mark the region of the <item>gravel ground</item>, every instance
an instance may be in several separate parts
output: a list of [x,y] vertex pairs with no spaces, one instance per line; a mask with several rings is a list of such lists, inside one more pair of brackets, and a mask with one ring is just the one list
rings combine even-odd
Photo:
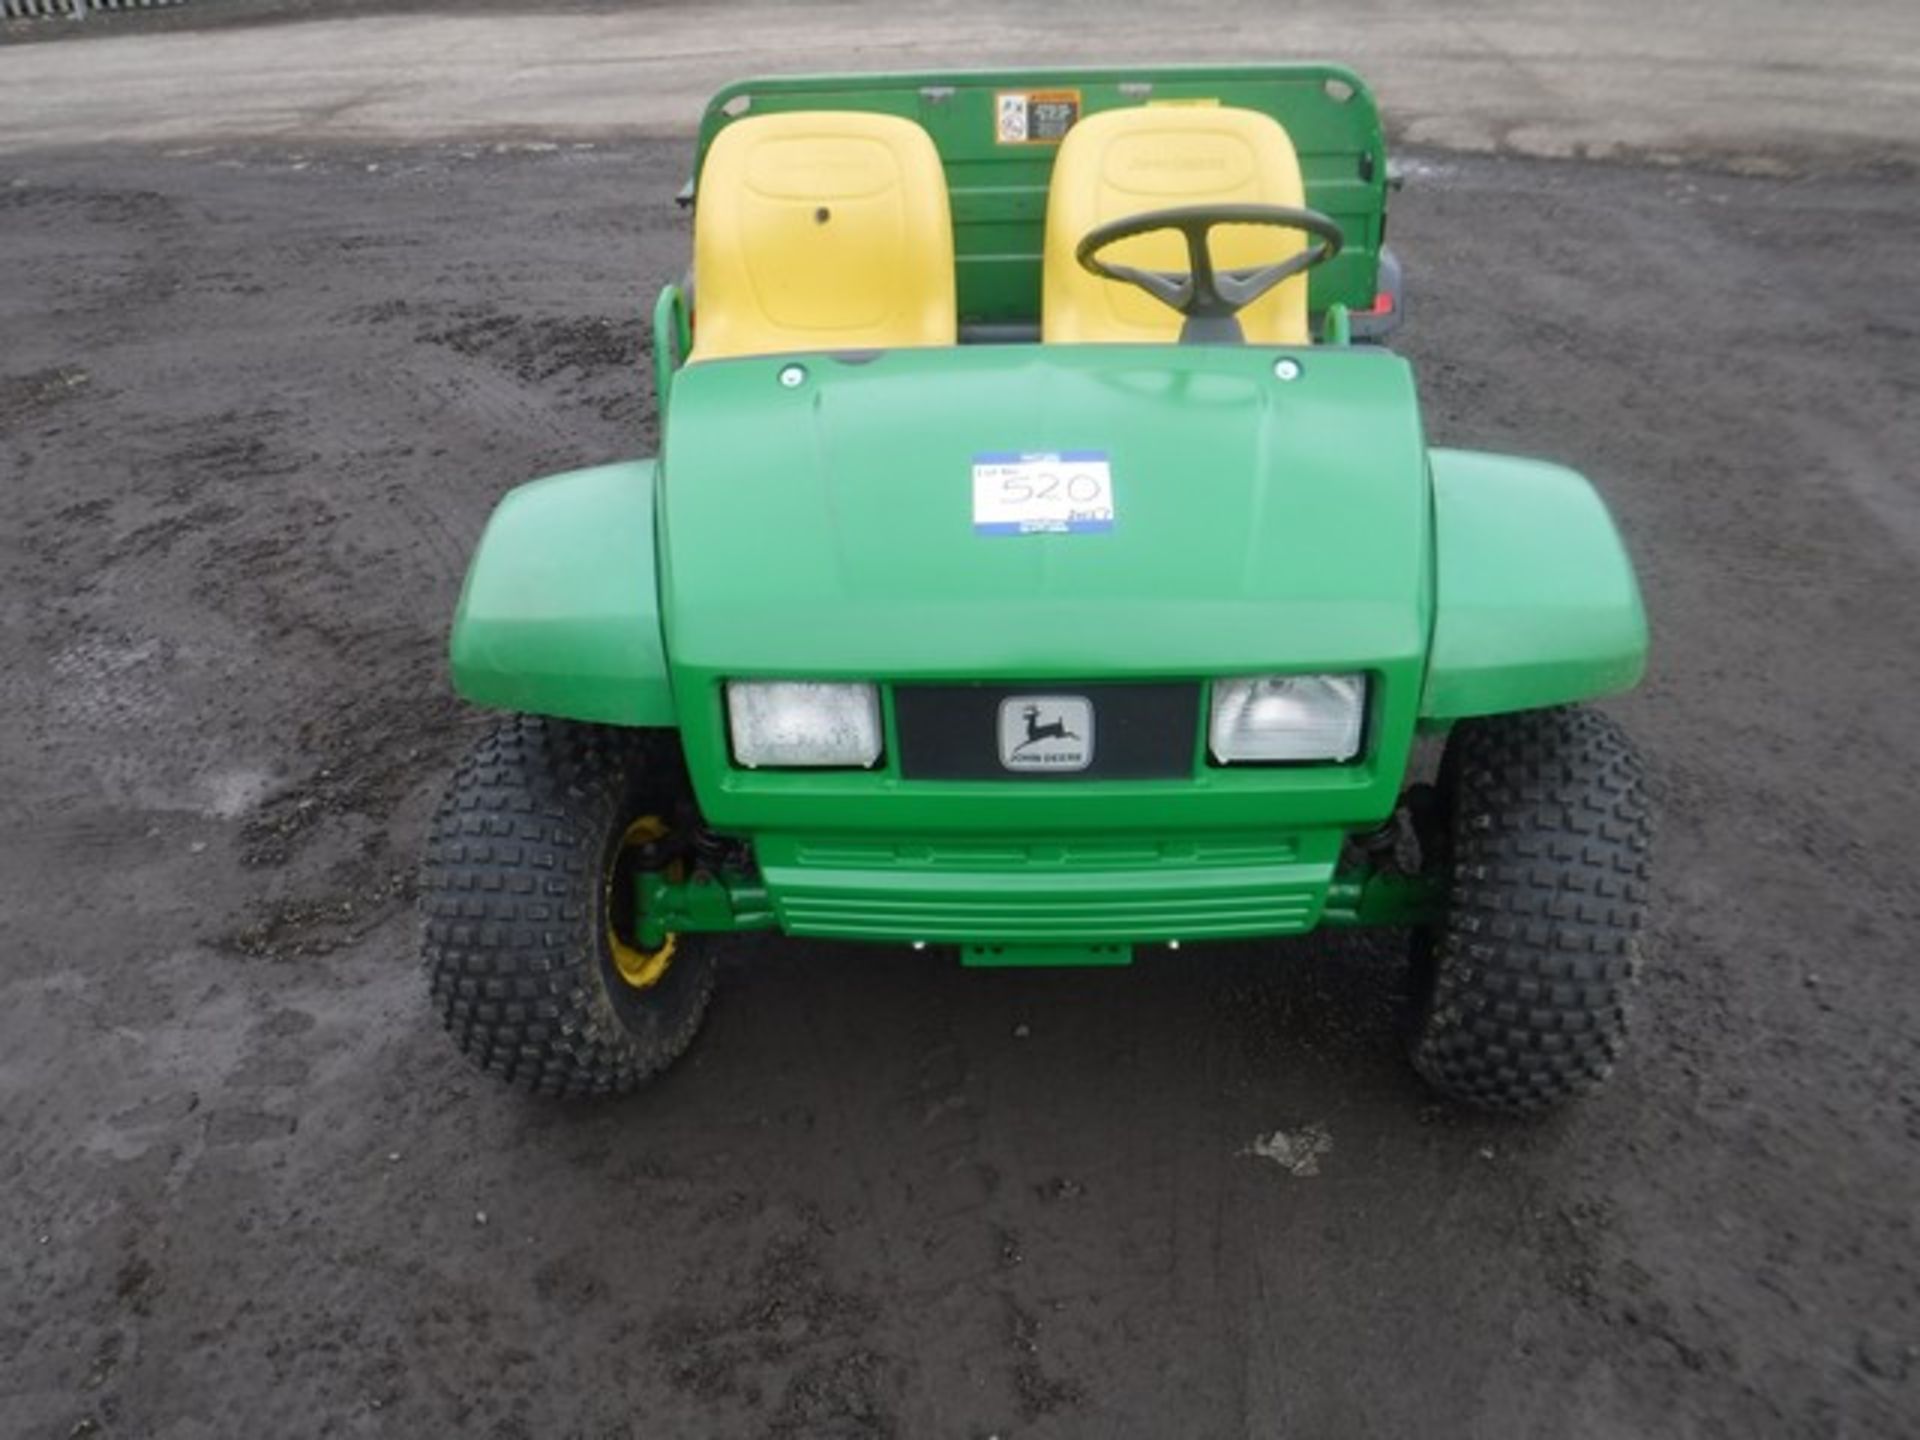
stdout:
[[1434,1105],[1396,1055],[1403,972],[1393,939],[1191,948],[1114,973],[964,973],[936,953],[755,941],[738,947],[703,1041],[663,1084],[630,1104],[572,1109],[516,1099],[469,1072],[433,1026],[417,966],[412,872],[440,781],[481,720],[448,698],[441,645],[467,551],[501,491],[530,475],[652,448],[642,309],[684,256],[681,144],[617,143],[574,148],[40,153],[0,169],[0,576],[5,967],[0,991],[0,1434],[164,1436],[1909,1436],[1920,1431],[1920,973],[1915,970],[1914,714],[1920,705],[1918,194],[1864,175],[1796,180],[1414,153],[1394,224],[1415,287],[1411,330],[1434,440],[1547,454],[1588,470],[1615,507],[1640,563],[1657,637],[1650,683],[1614,708],[1647,748],[1664,811],[1656,918],[1635,1050],[1612,1089],[1545,1125],[1498,1124]]
[[181,7],[0,27],[0,155],[121,140],[173,146],[271,144],[399,145],[515,139],[578,141],[685,135],[719,87],[752,74],[1063,65],[1337,59],[1357,69],[1383,100],[1392,143],[1465,152],[1683,165],[1691,157],[1765,176],[1846,170],[1920,174],[1920,9],[1910,0],[1850,0],[1824,7],[1791,0],[1557,0],[1440,0],[1419,6],[1391,0],[1105,0],[945,0],[908,6],[860,0],[609,0],[198,0]]
[[77,22],[69,14],[0,20],[0,39],[20,43],[89,40],[139,34],[194,32],[318,20],[359,18],[386,15],[462,13],[514,17],[537,13],[610,13],[657,8],[657,0],[541,0],[537,7],[524,0],[177,0],[144,8],[89,11]]

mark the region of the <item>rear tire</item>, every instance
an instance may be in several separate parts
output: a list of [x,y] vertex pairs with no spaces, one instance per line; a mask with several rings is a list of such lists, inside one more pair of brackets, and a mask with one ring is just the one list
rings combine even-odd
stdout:
[[1569,707],[1463,721],[1451,735],[1440,775],[1437,843],[1425,862],[1446,881],[1445,914],[1439,927],[1416,940],[1417,1006],[1411,1043],[1411,1062],[1430,1086],[1450,1098],[1493,1111],[1534,1114],[1562,1103],[1605,1080],[1621,1052],[1640,964],[1639,945],[1648,891],[1650,820],[1639,759],[1621,729],[1598,711]]
[[614,872],[630,822],[643,815],[671,816],[687,807],[684,767],[672,734],[586,725],[530,716],[512,716],[484,735],[458,766],[435,818],[423,871],[424,953],[436,1009],[460,1050],[484,1071],[521,1090],[567,1098],[625,1094],[663,1070],[688,1048],[707,1010],[715,967],[708,937],[679,936],[664,974],[643,990],[624,981],[614,960],[611,897]]

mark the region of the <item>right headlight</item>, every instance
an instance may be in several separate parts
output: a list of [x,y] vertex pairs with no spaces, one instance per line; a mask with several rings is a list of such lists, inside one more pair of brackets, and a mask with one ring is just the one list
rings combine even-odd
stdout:
[[1351,760],[1359,753],[1366,706],[1367,678],[1360,674],[1270,676],[1215,680],[1213,687],[1208,739],[1212,755],[1219,763],[1338,762]]

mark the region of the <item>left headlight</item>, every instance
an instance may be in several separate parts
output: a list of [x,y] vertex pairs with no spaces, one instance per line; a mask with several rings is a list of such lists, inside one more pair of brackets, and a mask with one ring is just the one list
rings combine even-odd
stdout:
[[776,681],[727,681],[726,697],[733,757],[740,766],[871,768],[883,752],[878,688],[873,684]]
[[1364,674],[1276,676],[1216,680],[1213,687],[1209,739],[1212,754],[1220,763],[1340,762],[1353,759],[1359,752],[1364,720],[1367,686]]

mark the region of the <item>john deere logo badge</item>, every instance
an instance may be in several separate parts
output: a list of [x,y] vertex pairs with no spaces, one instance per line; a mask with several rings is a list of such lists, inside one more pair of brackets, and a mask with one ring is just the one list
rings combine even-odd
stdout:
[[1081,696],[1035,695],[1010,697],[1001,702],[998,717],[999,756],[1004,767],[1011,771],[1079,771],[1090,766],[1094,752],[1094,715],[1091,701]]

